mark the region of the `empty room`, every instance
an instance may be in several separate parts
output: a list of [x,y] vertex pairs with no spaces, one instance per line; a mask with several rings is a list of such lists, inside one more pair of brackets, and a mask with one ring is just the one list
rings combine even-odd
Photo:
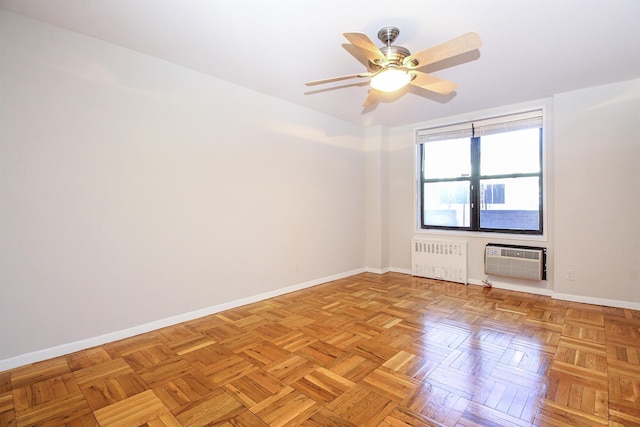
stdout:
[[212,0],[0,0],[0,426],[640,426],[640,28],[638,0],[426,0],[422,1]]

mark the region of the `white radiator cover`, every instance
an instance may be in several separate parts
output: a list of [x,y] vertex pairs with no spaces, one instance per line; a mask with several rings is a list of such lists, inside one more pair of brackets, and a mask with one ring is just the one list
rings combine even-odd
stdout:
[[492,275],[538,281],[545,279],[545,248],[527,248],[515,246],[509,246],[487,245],[485,249],[485,274]]
[[412,241],[412,275],[421,277],[430,278],[466,284],[468,283],[467,268],[467,241],[453,241],[433,240],[421,238],[414,238]]

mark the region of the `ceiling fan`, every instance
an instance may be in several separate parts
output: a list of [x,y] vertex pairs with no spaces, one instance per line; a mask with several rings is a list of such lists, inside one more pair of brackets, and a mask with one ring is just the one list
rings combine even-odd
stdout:
[[389,26],[379,30],[377,35],[379,40],[386,46],[379,48],[363,33],[343,33],[347,40],[367,58],[367,72],[307,82],[307,86],[322,84],[355,78],[370,78],[371,89],[363,104],[363,108],[376,103],[381,92],[392,92],[410,84],[440,94],[448,94],[455,90],[457,84],[425,73],[418,70],[428,65],[477,49],[483,44],[477,33],[470,32],[412,55],[406,48],[392,44],[399,34],[399,28]]

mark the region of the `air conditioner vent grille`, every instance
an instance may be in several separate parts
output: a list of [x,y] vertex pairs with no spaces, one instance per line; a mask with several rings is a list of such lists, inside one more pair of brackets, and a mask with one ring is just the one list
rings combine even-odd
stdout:
[[546,280],[546,248],[538,248],[488,244],[485,250],[485,274],[531,280]]
[[501,256],[511,257],[515,258],[534,259],[540,259],[540,250],[533,250],[535,251],[530,250],[508,249],[503,248],[501,251]]

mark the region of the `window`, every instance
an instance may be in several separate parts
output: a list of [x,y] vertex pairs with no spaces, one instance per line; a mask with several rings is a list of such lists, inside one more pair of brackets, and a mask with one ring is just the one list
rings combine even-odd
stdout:
[[418,195],[420,204],[420,223],[422,229],[444,229],[524,234],[543,234],[542,213],[542,111],[524,113],[438,128],[418,130],[417,135],[417,146],[419,173]]

